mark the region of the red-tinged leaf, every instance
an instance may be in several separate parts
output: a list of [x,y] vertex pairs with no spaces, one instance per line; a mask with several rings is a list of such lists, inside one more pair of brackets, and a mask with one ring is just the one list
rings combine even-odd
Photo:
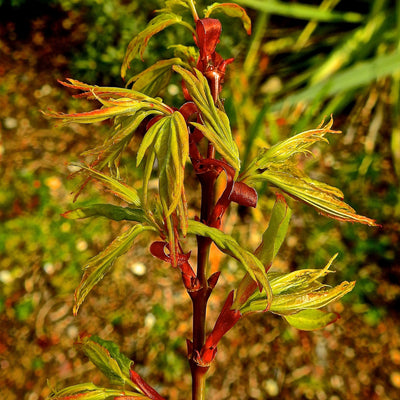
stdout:
[[110,383],[118,385],[129,385],[137,390],[137,386],[132,384],[129,374],[130,369],[133,363],[130,359],[120,352],[118,345],[111,341],[106,341],[95,335],[82,338],[78,343],[86,355],[97,368],[109,379]]
[[72,386],[59,390],[54,390],[49,397],[49,400],[109,400],[122,398],[126,400],[128,399],[135,400],[144,400],[149,398],[141,394],[125,390],[118,390],[98,387],[91,383],[85,383]]
[[165,13],[159,15],[152,19],[145,29],[140,33],[129,43],[121,69],[121,77],[124,78],[126,74],[127,69],[131,61],[138,55],[143,59],[143,54],[147,46],[148,42],[152,36],[163,30],[167,27],[174,24],[181,24],[187,27],[191,30],[193,29],[190,26],[182,21],[182,18],[178,15],[171,13]]
[[92,168],[81,163],[71,163],[71,165],[76,166],[82,169],[88,173],[91,177],[99,181],[108,189],[113,193],[128,203],[133,204],[138,207],[141,205],[140,198],[137,192],[134,188],[123,183],[115,179]]
[[255,189],[245,184],[246,183],[236,181],[234,184],[233,189],[230,195],[230,200],[237,203],[242,206],[255,208],[257,205],[258,195]]
[[216,11],[218,12],[222,12],[231,17],[237,17],[241,19],[244,27],[248,35],[252,34],[251,33],[251,21],[246,12],[242,7],[236,4],[232,3],[213,3],[212,5],[208,6],[204,13],[204,14],[207,19],[212,13]]
[[216,19],[206,18],[204,19],[200,19],[196,21],[196,26],[197,42],[200,52],[200,58],[203,60],[210,60],[214,52],[219,41],[220,36],[222,29],[220,21]]
[[302,310],[295,314],[289,315],[284,316],[285,320],[292,326],[300,330],[310,331],[319,329],[323,328],[332,323],[336,322],[340,317],[337,313],[330,313],[320,310],[310,309],[308,310]]
[[80,284],[75,292],[75,299],[74,314],[76,315],[80,306],[93,287],[101,280],[111,267],[117,258],[118,258],[129,250],[138,235],[146,231],[155,231],[154,227],[137,224],[121,234],[104,250],[90,260],[84,267],[84,274]]
[[180,58],[171,58],[173,59],[159,61],[142,72],[138,74],[133,77],[128,81],[127,86],[132,85],[132,89],[138,92],[144,93],[149,96],[153,97],[158,95],[169,83],[172,73],[172,65],[185,65]]

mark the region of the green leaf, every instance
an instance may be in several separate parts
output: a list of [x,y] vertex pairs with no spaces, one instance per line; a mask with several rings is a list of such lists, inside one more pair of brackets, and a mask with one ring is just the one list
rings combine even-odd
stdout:
[[157,62],[153,65],[142,72],[138,74],[133,77],[128,81],[127,86],[133,83],[132,88],[133,90],[144,93],[152,97],[157,96],[169,83],[172,73],[172,65],[185,65],[180,58],[173,58],[168,60],[162,60]]
[[213,3],[212,5],[208,6],[206,10],[204,10],[204,14],[205,18],[209,18],[209,17],[213,12],[218,11],[223,12],[227,15],[231,17],[237,17],[241,19],[244,27],[248,35],[252,34],[251,33],[251,21],[246,12],[243,8],[236,4],[232,3]]
[[[303,289],[293,293],[287,294],[283,294],[275,296],[271,306],[270,311],[279,314],[286,315],[305,309],[318,309],[338,300],[354,288],[355,282],[349,282],[345,281],[339,285],[329,289],[317,288],[317,289],[307,293],[308,289]],[[310,288],[314,289],[315,283]]]
[[163,30],[167,27],[174,24],[179,24],[183,25],[187,27],[194,33],[193,29],[189,25],[182,21],[181,16],[171,13],[164,13],[159,15],[152,19],[145,29],[141,32],[129,43],[121,69],[121,77],[124,78],[126,74],[126,71],[129,66],[130,62],[138,55],[143,59],[143,54],[151,37],[157,33]]
[[260,284],[265,291],[266,297],[264,297],[264,310],[266,309],[272,300],[272,293],[266,272],[262,263],[254,254],[240,246],[236,240],[231,236],[215,228],[210,227],[197,221],[189,220],[188,223],[188,233],[196,235],[210,238],[221,251],[237,259],[254,281]]
[[263,169],[268,168],[271,163],[284,163],[292,159],[298,154],[308,155],[312,153],[307,149],[314,144],[320,141],[329,142],[324,136],[328,133],[338,133],[340,132],[331,130],[333,122],[332,117],[327,124],[323,125],[323,123],[316,129],[305,131],[288,138],[267,149],[262,149],[257,156],[246,168],[241,174],[239,180],[251,182],[253,177],[256,179],[259,173],[261,173]]
[[330,129],[332,125],[332,119],[324,126],[298,134],[273,146],[269,149],[265,149],[261,151],[254,161],[250,163],[240,176],[238,180],[250,184],[260,181],[265,181],[278,188],[292,197],[316,208],[318,212],[326,216],[343,221],[357,222],[374,226],[378,225],[372,219],[356,214],[354,209],[342,201],[344,195],[339,189],[317,181],[310,178],[295,166],[293,160],[295,155],[309,153],[308,148],[313,144],[319,141],[326,141],[325,134],[335,132]]
[[373,226],[377,226],[376,222],[369,218],[356,214],[355,210],[347,204],[341,200],[342,194],[338,189],[312,179],[303,174],[300,170],[292,167],[285,169],[276,165],[272,164],[259,176],[259,180],[263,180],[280,189],[294,198],[314,207],[321,214],[334,219],[342,221],[356,222]]
[[[161,201],[165,206],[163,205],[165,217],[169,216],[174,212],[178,205],[182,200],[182,194],[184,190],[184,176],[185,164],[188,158],[189,151],[189,147],[188,143],[189,139],[187,126],[182,114],[177,111],[164,117],[152,125],[144,137],[137,154],[137,166],[142,162],[145,153],[148,149],[150,154],[154,155],[147,160],[153,165],[155,155],[158,161],[159,177],[159,190]],[[144,191],[146,191],[149,175],[145,173]],[[150,171],[150,167],[146,165],[146,171]]]
[[204,135],[214,146],[219,153],[236,171],[237,174],[240,169],[240,165],[239,152],[236,144],[232,136],[229,120],[225,112],[217,108],[214,103],[207,80],[198,70],[195,70],[195,75],[179,66],[174,66],[173,69],[181,75],[186,85],[187,90],[198,108],[201,114],[203,120],[203,124],[195,123],[191,124],[199,129]]
[[90,217],[104,217],[112,220],[119,221],[126,220],[140,222],[149,222],[145,214],[142,210],[125,207],[122,207],[109,204],[95,204],[88,206],[74,209],[63,214],[63,217],[70,219],[82,219]]
[[[317,309],[325,306],[339,299],[352,290],[356,282],[342,282],[340,285],[330,288],[318,281],[318,279],[326,275],[330,266],[337,255],[337,254],[330,259],[325,268],[319,270],[315,269],[300,270],[289,273],[285,273],[268,272],[269,281],[273,295],[270,311],[282,315],[291,315],[305,309]],[[243,313],[262,311],[265,303],[265,293],[254,293],[243,306],[240,311]]]
[[74,314],[76,315],[80,306],[93,287],[101,280],[111,267],[116,259],[128,251],[138,235],[146,231],[155,231],[155,228],[148,226],[137,224],[121,234],[104,250],[88,261],[88,262],[84,267],[84,273],[80,284],[75,292],[75,299]]
[[236,2],[245,6],[264,12],[283,16],[289,18],[295,18],[325,22],[344,22],[355,23],[363,21],[364,16],[358,13],[350,12],[341,13],[322,9],[316,6],[298,3],[291,3],[275,0],[236,0]]
[[138,207],[141,205],[140,198],[137,192],[134,188],[123,183],[94,169],[81,163],[71,163],[71,165],[76,166],[88,172],[90,176],[98,180],[107,188],[113,193],[117,196],[124,200],[128,203],[133,204]]
[[[286,235],[291,215],[291,211],[282,195],[278,195],[274,206],[272,210],[268,227],[264,233],[262,238],[262,242],[255,252],[257,258],[261,261],[265,268],[265,271],[269,269]],[[255,287],[252,284],[252,279],[248,273],[243,278],[236,289],[234,306],[240,306],[244,299],[251,295],[251,290],[249,293],[249,288]]]
[[154,110],[153,110],[141,111],[136,112],[133,116],[117,116],[114,125],[114,130],[109,138],[101,145],[93,149],[84,152],[81,156],[92,156],[96,161],[96,168],[101,171],[107,164],[113,176],[119,177],[118,165],[120,157],[123,151],[129,144],[134,135],[136,130],[142,121],[147,117],[153,114],[160,114]]
[[111,384],[122,385],[127,384],[137,389],[137,387],[131,382],[130,378],[129,371],[133,363],[130,359],[120,352],[118,345],[111,341],[106,341],[95,335],[88,337],[84,337],[79,343],[82,347],[83,351],[93,364],[109,379]]
[[263,264],[267,267],[272,263],[283,242],[287,232],[292,212],[288,206],[283,196],[278,195],[271,213],[271,215],[268,227],[263,235],[261,244],[256,251],[257,256]]
[[73,399],[82,400],[105,400],[118,398],[120,396],[129,396],[129,400],[133,400],[148,399],[148,397],[138,393],[125,390],[119,390],[104,388],[100,388],[96,386],[92,383],[84,383],[75,385],[59,390],[53,390],[52,394],[49,397],[49,399],[54,400],[69,400]]
[[289,315],[284,316],[285,320],[292,326],[300,330],[310,331],[320,329],[325,327],[330,324],[334,322],[338,319],[338,315],[335,313],[331,313],[325,312],[321,310],[315,309],[310,309],[306,310],[302,310],[295,314]]

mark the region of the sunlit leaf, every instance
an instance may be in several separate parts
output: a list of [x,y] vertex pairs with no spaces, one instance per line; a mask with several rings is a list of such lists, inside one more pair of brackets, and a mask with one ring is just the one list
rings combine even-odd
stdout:
[[320,141],[329,142],[324,136],[328,133],[340,133],[331,129],[333,122],[332,117],[329,122],[323,126],[323,124],[318,128],[300,133],[286,139],[267,149],[262,149],[257,156],[246,168],[240,175],[240,180],[248,181],[252,181],[252,176],[256,177],[261,171],[272,163],[284,163],[291,159],[298,154],[311,154],[309,147]]
[[107,164],[112,175],[119,178],[118,163],[123,150],[128,146],[134,135],[136,130],[145,118],[153,114],[159,114],[153,110],[148,110],[146,111],[139,111],[131,116],[118,116],[115,120],[114,129],[110,137],[101,145],[95,148],[82,153],[82,156],[90,156],[95,157],[95,165],[98,170],[102,170]]
[[272,163],[271,166],[259,175],[260,179],[268,182],[272,185],[280,189],[294,198],[314,207],[321,214],[341,221],[356,222],[373,226],[377,226],[376,222],[369,218],[356,214],[355,210],[343,201],[337,196],[342,193],[337,189],[312,179],[303,174],[300,170],[293,168],[286,169],[278,167]]
[[173,58],[168,60],[162,60],[157,62],[142,72],[138,74],[133,77],[128,81],[127,86],[132,85],[132,89],[136,91],[141,92],[153,97],[158,95],[162,90],[166,88],[169,83],[172,73],[172,65],[185,65],[180,58]]
[[254,254],[240,246],[238,242],[231,236],[215,228],[210,227],[197,221],[189,220],[188,223],[188,233],[196,235],[210,238],[221,251],[237,259],[249,274],[253,280],[259,283],[265,291],[267,295],[264,299],[264,309],[267,308],[272,299],[272,294],[271,289],[266,272],[262,263]]
[[335,313],[326,312],[321,310],[315,309],[307,309],[291,315],[284,316],[285,320],[292,326],[300,330],[310,331],[313,330],[321,329],[334,322],[338,319],[338,315]]
[[90,291],[104,276],[112,266],[116,259],[128,251],[138,235],[146,231],[154,231],[155,228],[138,224],[132,227],[117,237],[107,248],[91,259],[88,262],[84,267],[84,273],[80,284],[75,292],[75,299],[74,314],[76,315],[80,306]]
[[343,221],[357,222],[373,226],[377,225],[375,221],[369,218],[356,214],[355,210],[343,201],[343,194],[340,190],[336,188],[310,178],[294,165],[294,157],[298,154],[306,154],[309,152],[308,148],[313,144],[320,141],[326,141],[325,134],[335,132],[330,129],[332,125],[332,118],[329,123],[319,128],[301,133],[279,143],[267,150],[262,150],[259,154],[240,175],[239,180],[249,184],[259,181],[265,181],[278,188],[292,197],[316,208],[318,212],[326,216]]
[[70,400],[74,399],[81,400],[109,400],[119,398],[122,396],[124,396],[120,398],[129,398],[129,400],[135,400],[148,399],[148,397],[138,393],[125,390],[120,390],[105,388],[101,388],[96,386],[92,383],[84,383],[65,388],[60,390],[53,390],[52,394],[49,397],[49,399],[54,400]]
[[[267,270],[269,269],[286,235],[291,215],[291,211],[282,195],[278,195],[274,206],[272,210],[270,220],[267,228],[263,235],[261,244],[257,249],[255,254]],[[234,306],[238,307],[242,305],[247,299],[256,289],[252,283],[253,281],[248,273],[243,278],[236,289]]]
[[[183,189],[185,164],[188,158],[188,131],[186,123],[182,114],[178,112],[174,113],[164,117],[152,125],[144,137],[137,154],[137,165],[140,165],[147,150],[151,155],[153,152],[153,158],[150,159],[152,165],[155,155],[158,161],[159,179],[159,191],[161,200],[165,202],[166,206],[164,211],[167,218],[176,208],[181,199]],[[144,177],[148,180],[148,173]],[[144,183],[144,191],[147,187]]]
[[171,13],[165,13],[158,15],[152,19],[145,29],[141,32],[129,43],[121,69],[121,77],[124,78],[126,74],[127,69],[131,61],[138,55],[143,59],[143,54],[151,37],[157,33],[163,30],[167,27],[174,24],[180,24],[185,26],[194,32],[192,28],[186,23],[182,19],[179,15]]
[[239,152],[236,144],[232,136],[229,120],[225,112],[217,108],[214,103],[207,80],[198,70],[195,70],[195,75],[179,66],[174,66],[173,69],[180,74],[185,82],[187,90],[198,108],[203,120],[203,124],[195,123],[191,123],[202,132],[207,139],[211,142],[222,157],[238,172],[240,168]]
[[137,389],[137,387],[131,382],[130,378],[129,371],[133,363],[130,359],[120,352],[118,345],[117,345],[111,341],[106,341],[95,335],[88,337],[83,337],[79,343],[83,351],[93,364],[109,379],[110,383],[120,385],[126,384]]
[[90,217],[104,217],[113,220],[117,221],[126,220],[140,222],[148,222],[146,215],[143,210],[125,207],[122,207],[109,204],[95,204],[88,206],[74,209],[63,214],[63,216],[69,219],[82,219]]
[[283,197],[278,195],[274,206],[272,210],[270,220],[268,226],[263,235],[261,244],[258,248],[256,252],[257,257],[261,260],[266,267],[271,264],[283,242],[287,232],[292,212],[291,211]]
[[137,192],[134,188],[123,183],[115,179],[92,168],[81,163],[72,163],[70,164],[78,167],[88,172],[90,176],[96,179],[101,182],[104,186],[117,196],[129,203],[134,205],[138,207],[141,205],[140,198]]
[[231,17],[237,17],[241,19],[244,27],[246,31],[250,36],[251,32],[251,21],[246,12],[242,7],[237,4],[231,3],[213,3],[212,5],[208,6],[204,13],[205,18],[209,18],[210,15],[216,11],[218,12],[222,12]]
[[[270,311],[282,315],[290,315],[306,309],[318,309],[338,300],[353,289],[355,282],[343,282],[339,285],[331,288],[317,280],[326,275],[329,268],[336,256],[336,254],[323,269],[319,270],[314,269],[298,270],[291,273],[283,273],[269,272],[268,276],[273,296]],[[262,311],[265,303],[265,293],[254,293],[247,302],[241,309],[242,313]]]
[[198,48],[193,46],[176,45],[172,45],[168,47],[174,49],[174,53],[175,57],[182,59],[185,63],[193,68],[196,64],[199,57],[199,52]]

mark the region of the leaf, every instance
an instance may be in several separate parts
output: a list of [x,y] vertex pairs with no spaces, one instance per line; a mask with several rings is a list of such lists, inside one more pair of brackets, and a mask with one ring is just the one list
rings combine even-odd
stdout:
[[[270,311],[282,315],[291,315],[305,309],[317,309],[325,306],[339,299],[352,290],[356,282],[342,282],[340,285],[330,288],[318,281],[318,279],[326,275],[330,266],[337,255],[336,253],[324,268],[319,270],[314,269],[300,270],[289,273],[279,273],[269,272],[268,276],[273,296]],[[245,305],[239,310],[243,313],[262,311],[265,303],[265,293],[255,293],[250,297]]]
[[90,167],[85,165],[81,163],[71,163],[71,165],[76,166],[88,172],[90,176],[98,180],[107,188],[113,193],[117,196],[124,200],[128,203],[133,204],[138,207],[141,205],[140,198],[137,192],[134,188],[123,183]]
[[280,15],[289,18],[295,18],[327,22],[340,22],[338,21],[353,23],[361,22],[364,18],[361,14],[350,12],[341,13],[322,9],[316,6],[298,3],[291,3],[275,0],[236,0],[236,2],[243,5],[266,13]]
[[138,393],[125,390],[119,390],[104,388],[100,388],[96,386],[92,383],[84,383],[72,386],[59,390],[53,390],[52,394],[49,397],[50,400],[70,400],[74,399],[81,400],[104,400],[120,398],[122,399],[125,398],[132,400],[148,399],[148,397]]
[[152,97],[157,96],[169,83],[172,73],[172,66],[176,64],[177,65],[185,65],[180,58],[171,58],[173,59],[159,61],[139,74],[138,74],[133,77],[128,81],[127,86],[133,83],[132,88],[133,90],[144,93]]
[[312,154],[307,148],[320,141],[329,142],[324,136],[328,133],[339,133],[341,132],[331,130],[333,123],[332,117],[327,124],[323,125],[323,123],[316,129],[302,132],[278,143],[268,149],[262,149],[257,156],[246,168],[240,175],[240,180],[247,180],[251,182],[251,176],[256,175],[266,168],[272,163],[283,163],[291,159],[298,154]]
[[207,80],[198,70],[195,70],[195,75],[179,66],[174,66],[173,69],[181,75],[186,85],[188,91],[201,114],[203,120],[203,124],[193,122],[192,125],[199,129],[204,135],[214,146],[219,153],[235,170],[238,173],[240,166],[239,152],[236,144],[233,139],[228,118],[226,114],[215,106]]
[[244,27],[248,35],[252,34],[251,33],[251,21],[246,12],[243,8],[236,4],[232,3],[213,3],[212,5],[208,6],[204,13],[205,18],[209,18],[212,13],[216,11],[220,11],[231,17],[237,17],[241,19]]
[[[189,152],[189,139],[187,126],[183,116],[177,111],[164,117],[152,125],[144,137],[137,154],[137,165],[140,165],[146,151],[154,155],[149,158],[152,167],[155,155],[158,161],[159,177],[159,190],[161,201],[165,203],[164,212],[166,218],[174,212],[182,198],[182,193],[184,189],[184,171]],[[145,173],[144,191],[146,191],[149,175]],[[150,167],[146,165],[146,170],[149,171]]]
[[342,221],[356,222],[373,226],[378,226],[374,220],[357,214],[354,209],[344,202],[338,197],[343,195],[338,189],[312,179],[306,176],[297,169],[293,168],[283,169],[272,165],[262,173],[259,178],[280,189],[292,197],[316,208],[322,215]]
[[354,288],[355,282],[349,282],[345,281],[339,285],[329,289],[319,289],[306,294],[304,290],[295,293],[278,295],[279,296],[274,296],[274,300],[269,311],[286,315],[303,309],[315,309],[323,307],[339,299],[349,292]]
[[289,315],[284,316],[285,320],[292,326],[300,330],[310,331],[320,329],[325,327],[330,324],[335,322],[339,317],[336,313],[330,313],[326,312],[316,309],[310,309],[306,310],[302,310],[295,314]]
[[130,62],[138,55],[143,59],[143,54],[151,37],[157,33],[163,30],[167,27],[174,24],[179,24],[183,25],[187,27],[194,33],[193,29],[189,25],[182,21],[182,19],[179,15],[171,13],[164,13],[159,15],[152,19],[145,29],[136,36],[129,44],[122,64],[121,71],[121,77],[124,78],[126,74],[126,71],[129,66]]
[[136,130],[145,118],[153,114],[158,114],[153,110],[149,110],[147,111],[139,111],[131,116],[118,116],[115,120],[114,132],[112,134],[103,144],[93,149],[84,152],[81,156],[85,156],[89,155],[95,158],[95,165],[98,170],[102,170],[107,164],[113,176],[119,177],[118,164],[119,159],[123,151],[129,144]]
[[261,151],[254,161],[250,163],[240,176],[238,180],[250,184],[260,181],[265,181],[278,188],[292,197],[314,207],[323,215],[342,221],[357,222],[373,226],[377,226],[376,222],[369,218],[362,216],[356,214],[354,209],[342,201],[344,195],[339,189],[317,181],[310,178],[295,166],[293,160],[294,156],[298,154],[307,154],[311,145],[319,141],[326,141],[325,134],[335,132],[330,129],[332,125],[332,119],[324,126],[298,134],[277,144],[269,149],[265,149]]
[[272,300],[272,293],[266,272],[262,263],[255,255],[240,246],[236,240],[231,236],[215,228],[210,227],[197,221],[189,220],[188,223],[188,233],[196,235],[210,238],[221,251],[237,259],[254,281],[258,282],[262,287],[265,290],[266,298],[264,298],[264,309],[267,308]]
[[[255,253],[257,257],[262,263],[266,271],[269,269],[286,235],[291,215],[291,211],[282,195],[278,195],[274,206],[272,210],[268,227],[263,235],[261,244],[257,249]],[[246,274],[238,285],[235,295],[234,307],[240,307],[243,305],[256,289],[256,288],[249,274]]]
[[142,210],[125,207],[122,207],[109,204],[94,204],[89,206],[74,209],[63,214],[62,213],[63,217],[70,219],[82,219],[90,217],[104,217],[112,220],[119,221],[126,220],[140,222],[149,222],[145,214]]
[[130,378],[129,371],[133,363],[130,359],[120,352],[118,345],[111,341],[106,341],[95,335],[82,338],[79,343],[82,347],[83,351],[93,364],[109,379],[111,384],[122,385],[127,384],[137,389],[137,387],[131,382]]
[[74,315],[76,315],[80,306],[93,287],[100,281],[112,266],[116,259],[128,251],[138,235],[146,231],[154,231],[155,228],[138,224],[132,227],[117,237],[107,248],[91,259],[88,262],[84,267],[84,273],[80,284],[75,292],[75,298]]
[[292,212],[288,206],[283,196],[278,195],[276,199],[275,204],[272,210],[270,220],[267,228],[263,235],[261,243],[256,252],[257,256],[266,268],[271,264],[283,242],[287,232]]

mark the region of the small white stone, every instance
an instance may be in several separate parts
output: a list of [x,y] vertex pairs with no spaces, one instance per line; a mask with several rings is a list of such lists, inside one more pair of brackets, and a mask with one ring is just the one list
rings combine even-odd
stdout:
[[271,379],[269,379],[265,381],[263,385],[266,391],[269,396],[274,397],[278,395],[279,393],[279,388],[278,384],[275,380]]
[[6,117],[4,120],[4,127],[7,129],[15,129],[18,125],[18,120],[16,118],[10,117]]
[[4,270],[0,271],[0,281],[4,283],[4,284],[8,284],[12,282],[13,280],[12,274],[7,270]]
[[50,263],[51,262],[46,262],[43,266],[44,271],[48,274],[50,275],[54,273],[55,269],[54,264]]
[[145,319],[144,324],[146,328],[150,330],[154,326],[156,322],[156,318],[152,313],[148,313],[145,317]]
[[134,274],[138,276],[142,276],[146,273],[147,269],[144,263],[140,262],[135,262],[130,265],[129,268],[133,274]]

